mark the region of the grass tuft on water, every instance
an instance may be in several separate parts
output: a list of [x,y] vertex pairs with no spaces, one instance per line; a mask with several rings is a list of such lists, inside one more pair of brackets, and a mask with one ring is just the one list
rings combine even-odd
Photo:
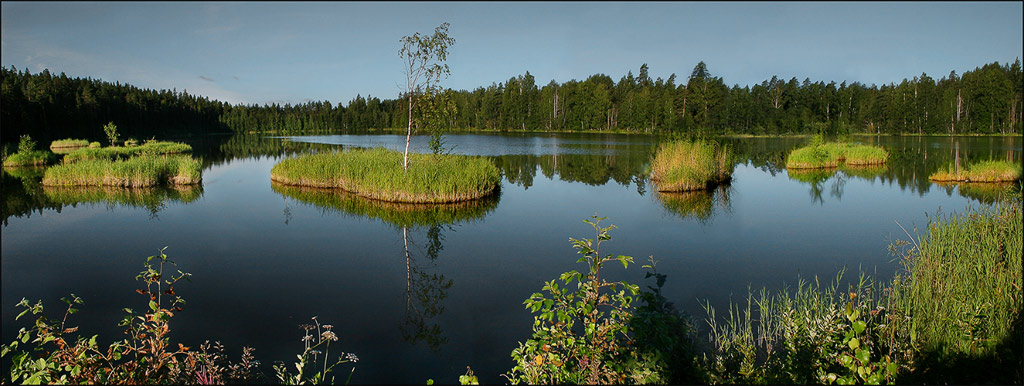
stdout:
[[155,186],[164,183],[179,185],[198,184],[201,180],[201,166],[199,161],[187,156],[154,156],[144,155],[124,160],[91,159],[52,167],[45,172],[42,182],[43,186],[100,186],[145,187]]
[[88,147],[90,143],[88,140],[82,139],[76,139],[69,138],[65,139],[56,140],[52,141],[50,145],[50,149],[60,149],[73,148]]
[[711,141],[699,140],[695,141],[674,141],[661,144],[652,162],[651,180],[656,182],[658,192],[680,192],[712,189],[718,185],[729,181],[733,170],[732,153],[728,146],[724,146]]
[[871,146],[832,142],[834,143],[812,143],[811,145],[793,150],[788,156],[786,165],[787,169],[809,169],[836,168],[842,163],[853,166],[878,165],[886,163],[889,155],[883,148]]
[[963,168],[956,168],[954,164],[950,164],[943,170],[938,171],[930,176],[928,180],[939,182],[1011,182],[1021,179],[1022,169],[1021,164],[1006,161],[989,160],[971,164]]
[[271,180],[286,185],[326,188],[338,188],[360,196],[383,201],[413,203],[450,203],[478,199],[492,194],[499,188],[501,179],[500,171],[485,158],[456,155],[409,154],[409,171],[402,171],[402,153],[381,148],[374,149],[304,155],[283,160],[271,169]]

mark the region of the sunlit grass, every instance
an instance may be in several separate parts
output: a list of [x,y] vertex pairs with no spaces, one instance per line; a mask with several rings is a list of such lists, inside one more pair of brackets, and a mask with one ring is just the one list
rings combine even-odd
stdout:
[[186,153],[193,151],[191,146],[183,143],[162,141],[151,141],[142,145],[136,146],[129,146],[95,147],[81,148],[64,155],[63,163],[67,164],[84,160],[92,160],[103,159],[107,160],[124,159],[139,155],[160,155]]
[[3,167],[35,166],[41,166],[46,165],[55,161],[55,156],[52,152],[43,150],[30,150],[32,151],[19,152],[8,156],[3,162]]
[[871,146],[832,142],[828,143],[814,144],[793,150],[788,156],[786,165],[787,169],[807,169],[836,168],[842,163],[853,166],[878,165],[886,163],[889,155],[883,148]]
[[43,186],[110,186],[133,187],[148,187],[165,183],[186,185],[199,183],[201,179],[201,166],[199,161],[187,156],[139,156],[124,160],[111,160],[101,159],[85,160],[73,163],[54,166],[46,171],[42,180]]
[[706,190],[730,180],[733,168],[732,161],[732,152],[728,147],[709,141],[697,140],[699,141],[675,141],[661,144],[652,162],[651,171],[651,180],[655,182],[659,192],[676,192],[700,190]]
[[326,188],[338,188],[363,197],[394,202],[423,203],[437,203],[456,202],[480,198],[494,193],[500,186],[500,171],[489,161],[483,158],[457,155],[442,155],[410,154],[408,172],[402,169],[403,154],[381,148],[367,150],[351,150],[343,152],[312,154],[282,160],[271,169],[271,179],[282,184]]
[[1020,164],[1007,161],[988,160],[968,165],[957,169],[954,164],[950,164],[944,169],[932,174],[929,178],[931,181],[944,182],[952,182],[956,181],[969,182],[1010,182],[1015,181],[1021,178],[1022,168]]
[[56,140],[52,141],[50,145],[50,149],[57,149],[76,148],[85,147],[89,146],[89,141],[84,139],[74,139],[69,138],[65,139]]

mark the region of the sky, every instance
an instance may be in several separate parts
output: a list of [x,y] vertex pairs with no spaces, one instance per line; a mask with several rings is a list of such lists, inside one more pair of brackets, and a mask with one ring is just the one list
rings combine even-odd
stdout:
[[926,73],[936,80],[954,71],[960,74],[992,62],[1011,63],[1022,56],[1022,2],[749,2],[305,2],[1,2],[0,65],[96,79],[158,90],[175,89],[235,104],[304,103],[312,100],[346,104],[358,95],[394,99],[404,87],[399,39],[415,33],[430,34],[442,22],[450,22],[449,35],[455,39],[447,61],[452,75],[441,84],[457,90],[472,90],[530,72],[539,86],[604,74],[617,81],[646,62],[652,79],[677,75],[677,84],[683,83],[698,62],[704,61],[710,73],[730,85],[756,85],[776,75],[783,79],[878,84],[896,83]]

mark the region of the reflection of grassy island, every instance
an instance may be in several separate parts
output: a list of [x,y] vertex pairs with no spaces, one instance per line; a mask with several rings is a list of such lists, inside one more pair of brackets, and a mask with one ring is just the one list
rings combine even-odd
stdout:
[[195,201],[202,195],[203,191],[199,185],[183,185],[181,186],[144,188],[140,189],[126,189],[110,187],[44,187],[43,192],[53,205],[76,205],[82,203],[108,203],[135,207],[158,208],[168,201],[174,201],[184,203],[190,203]]
[[1006,161],[997,161],[992,160],[971,164],[963,168],[958,168],[952,163],[944,169],[932,174],[929,178],[931,181],[944,182],[1010,182],[1015,181],[1021,178],[1022,169],[1020,164]]
[[472,200],[490,195],[498,189],[501,179],[499,171],[488,159],[457,155],[438,155],[410,154],[408,171],[402,170],[402,153],[380,148],[368,150],[352,150],[344,152],[305,155],[283,160],[274,166],[271,172],[271,179],[282,184],[324,188],[338,188],[360,196],[384,201],[414,203],[445,203]]
[[651,180],[656,182],[658,192],[676,192],[702,190],[707,190],[730,180],[733,168],[731,151],[728,147],[709,141],[676,141],[662,144],[659,148],[652,162],[652,169]]
[[728,190],[724,186],[715,191],[664,192],[660,192],[655,195],[666,209],[671,213],[675,214],[683,218],[693,218],[699,221],[704,222],[710,219],[714,213],[714,207],[717,201],[722,207],[727,207],[729,202]]
[[812,143],[811,145],[793,150],[788,156],[786,164],[787,169],[813,169],[838,167],[841,162],[852,166],[875,165],[885,164],[889,156],[883,148],[865,145],[857,145],[846,143],[834,143]]
[[401,227],[444,225],[481,218],[497,207],[498,199],[496,195],[477,200],[443,204],[419,204],[388,202],[368,199],[337,189],[313,188],[272,183],[271,187],[275,192],[298,201],[328,210],[351,215],[377,218],[389,224]]
[[108,160],[104,159],[84,160],[73,163],[54,166],[47,170],[42,180],[43,186],[105,186],[144,187],[155,186],[164,182],[185,185],[200,183],[201,177],[201,167],[199,161],[187,156],[139,156],[124,160]]

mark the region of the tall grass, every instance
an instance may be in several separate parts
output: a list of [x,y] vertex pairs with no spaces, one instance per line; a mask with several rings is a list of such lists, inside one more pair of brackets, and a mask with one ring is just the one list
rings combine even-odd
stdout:
[[271,179],[282,184],[326,188],[339,188],[360,196],[383,201],[415,203],[447,203],[477,199],[494,193],[500,185],[500,171],[489,161],[483,158],[457,155],[437,155],[411,154],[408,171],[402,171],[402,153],[381,148],[306,155],[282,160],[271,169]]
[[176,142],[156,141],[151,141],[139,146],[115,147],[102,147],[98,148],[90,147],[76,150],[64,155],[63,164],[72,163],[85,160],[106,160],[125,159],[140,155],[161,155],[187,153],[192,151],[191,145]]
[[199,161],[187,156],[139,156],[124,160],[107,160],[103,159],[87,160],[52,167],[45,172],[42,182],[43,186],[101,186],[146,187],[155,186],[165,182],[172,184],[198,184],[201,180],[201,166]]
[[712,141],[697,140],[695,141],[674,141],[661,144],[658,149],[652,162],[651,180],[656,182],[658,192],[676,192],[700,190],[706,190],[730,180],[733,169],[731,148]]
[[906,309],[913,319],[915,340],[924,350],[958,354],[979,355],[991,354],[998,344],[1014,337],[1021,338],[1020,321],[1022,309],[1022,240],[1024,236],[1020,202],[1003,201],[977,209],[970,208],[964,213],[941,216],[930,222],[927,228],[927,235],[904,261],[910,280],[898,288],[904,294],[901,308]]
[[974,163],[960,169],[955,165],[951,163],[944,170],[940,170],[930,176],[928,180],[940,182],[951,182],[955,181],[970,182],[1011,182],[1021,179],[1022,168],[1020,164],[1008,161],[989,160]]
[[89,145],[89,141],[84,139],[76,139],[69,138],[65,139],[56,140],[52,141],[49,147],[52,149],[59,148],[71,148],[86,147]]

